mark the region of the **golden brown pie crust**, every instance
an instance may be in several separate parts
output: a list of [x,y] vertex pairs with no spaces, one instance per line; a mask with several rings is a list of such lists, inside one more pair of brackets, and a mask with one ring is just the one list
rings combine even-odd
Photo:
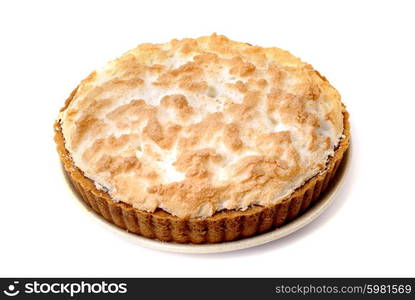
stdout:
[[[259,234],[280,226],[295,218],[306,210],[319,196],[326,188],[336,172],[349,145],[350,137],[350,125],[348,119],[348,113],[344,109],[344,136],[334,154],[329,160],[326,171],[312,178],[288,197],[276,205],[268,207],[254,206],[244,211],[228,210],[217,212],[213,216],[202,219],[198,218],[179,218],[159,209],[152,213],[139,210],[128,204],[113,201],[108,193],[98,190],[92,180],[84,176],[83,172],[75,166],[66,148],[59,121],[55,121],[55,142],[66,173],[69,179],[84,201],[97,213],[113,224],[130,232],[149,238],[168,242],[189,243],[199,244],[204,243],[216,243],[235,240]],[[74,89],[61,111],[65,110],[78,89]]]

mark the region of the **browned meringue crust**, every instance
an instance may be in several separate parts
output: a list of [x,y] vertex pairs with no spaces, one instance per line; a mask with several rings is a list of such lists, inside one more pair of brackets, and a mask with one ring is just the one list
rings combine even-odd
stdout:
[[311,66],[282,49],[260,47],[234,41],[222,36],[214,34],[206,37],[177,40],[162,44],[142,44],[93,72],[81,82],[69,105],[59,116],[66,147],[75,165],[101,189],[108,192],[114,201],[127,203],[140,210],[150,212],[161,209],[180,218],[208,217],[221,210],[244,210],[255,205],[270,206],[279,202],[312,177],[325,170],[327,161],[333,154],[343,132],[343,106],[338,92]]
[[[313,177],[288,197],[274,206],[263,207],[259,206],[254,206],[244,211],[234,210],[224,210],[206,218],[179,218],[159,209],[151,213],[139,210],[128,204],[113,201],[107,192],[98,190],[92,180],[84,176],[83,172],[75,166],[66,148],[59,121],[55,122],[55,140],[65,172],[73,185],[87,205],[88,205],[97,213],[113,224],[130,232],[149,238],[168,242],[189,243],[215,243],[235,240],[259,234],[280,226],[295,218],[306,210],[319,196],[326,188],[336,172],[349,145],[350,135],[350,127],[348,119],[348,114],[344,109],[343,116],[344,135],[333,155],[328,162],[325,171]],[[76,92],[75,88],[62,111],[66,109]]]

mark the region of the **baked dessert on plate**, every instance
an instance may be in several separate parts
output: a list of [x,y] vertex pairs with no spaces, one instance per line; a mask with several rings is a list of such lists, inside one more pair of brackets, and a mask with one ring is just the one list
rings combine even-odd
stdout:
[[131,232],[148,238],[181,243],[215,243],[235,240],[268,231],[297,217],[311,205],[328,186],[348,147],[350,136],[348,115],[338,93],[327,80],[310,66],[286,51],[276,48],[265,48],[233,41],[223,36],[214,35],[193,39],[174,40],[164,44],[142,44],[93,72],[78,85],[67,100],[55,123],[55,139],[62,163],[69,178],[86,203],[100,215],[114,224]]

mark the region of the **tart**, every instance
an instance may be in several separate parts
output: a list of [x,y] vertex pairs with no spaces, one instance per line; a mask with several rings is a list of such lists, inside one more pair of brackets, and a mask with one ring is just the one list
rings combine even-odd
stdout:
[[144,237],[177,243],[215,243],[234,240],[262,233],[283,225],[306,211],[329,185],[348,147],[350,136],[348,115],[336,89],[310,65],[281,49],[260,47],[233,41],[223,36],[214,35],[193,39],[173,40],[164,44],[142,44],[90,74],[72,93],[61,110],[55,124],[55,139],[64,169],[73,185],[88,205],[100,215],[117,226]]

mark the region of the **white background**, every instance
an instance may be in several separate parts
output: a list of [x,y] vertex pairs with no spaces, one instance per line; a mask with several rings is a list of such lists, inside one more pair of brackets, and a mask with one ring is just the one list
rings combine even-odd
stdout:
[[[415,276],[415,225],[414,166],[415,78],[414,7],[410,1],[284,1],[158,1],[49,1],[2,1],[0,5],[0,171],[1,181],[0,218],[0,276],[285,276]],[[351,170],[341,191],[331,207],[316,221],[292,235],[260,247],[222,254],[198,255],[171,254],[144,248],[125,240],[106,229],[79,206],[63,178],[53,139],[53,122],[59,109],[76,84],[96,67],[143,42],[164,42],[173,38],[196,37],[213,33],[224,34],[233,39],[263,46],[275,46],[286,49],[310,63],[330,80],[339,91],[351,115],[353,151]]]

